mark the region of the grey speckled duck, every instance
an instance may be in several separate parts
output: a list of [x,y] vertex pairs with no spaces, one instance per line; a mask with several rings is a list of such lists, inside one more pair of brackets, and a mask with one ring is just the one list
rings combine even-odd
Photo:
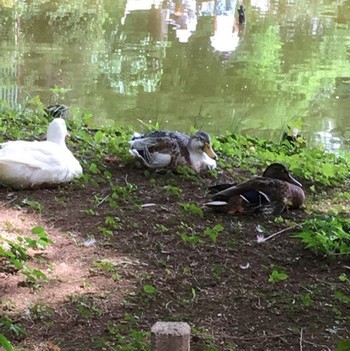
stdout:
[[158,130],[142,135],[135,134],[130,142],[130,153],[140,158],[147,167],[155,169],[167,168],[174,169],[179,165],[186,165],[198,172],[202,170],[216,168],[216,162],[217,156],[212,148],[209,134],[202,131],[197,131],[194,135],[190,136],[176,131],[166,131]]

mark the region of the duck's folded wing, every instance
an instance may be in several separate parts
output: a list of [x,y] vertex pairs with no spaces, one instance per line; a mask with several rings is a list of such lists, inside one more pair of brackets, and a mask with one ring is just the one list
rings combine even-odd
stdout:
[[15,141],[10,141],[0,144],[0,155],[5,155],[9,153],[14,153],[18,152],[19,153],[24,152],[28,153],[33,152],[39,152],[51,154],[64,151],[58,144],[48,141],[26,141],[19,140]]
[[180,151],[179,146],[175,140],[171,138],[165,137],[160,138],[148,138],[136,139],[132,144],[131,152],[137,156],[141,157],[148,166],[157,168],[160,167],[164,167],[168,166],[174,157],[178,157]]
[[217,193],[234,186],[238,184],[236,183],[222,183],[224,184],[219,184],[212,186],[211,185],[208,189],[209,194],[213,194],[213,195],[217,194]]
[[258,212],[262,212],[266,215],[277,215],[281,213],[285,207],[283,187],[284,182],[279,180],[259,177],[247,181],[227,188],[214,194],[211,201],[205,204],[207,206],[215,209],[219,211],[233,214]]
[[230,197],[253,191],[262,192],[266,192],[268,196],[268,194],[272,194],[276,186],[276,184],[279,185],[279,181],[272,179],[261,177],[256,177],[256,178],[248,180],[244,182],[234,185],[216,193],[213,197],[214,198],[226,197]]
[[18,150],[13,150],[8,149],[0,150],[0,163],[4,164],[13,165],[18,164],[25,165],[31,168],[36,169],[54,169],[62,166],[66,161],[66,155],[60,150],[48,150],[44,148],[32,148],[25,150],[26,149]]
[[154,152],[171,153],[172,151],[173,150],[178,148],[178,144],[177,144],[176,140],[169,137],[163,137],[159,138],[145,138],[135,139],[132,144],[132,148],[138,150],[142,150],[147,148],[151,153]]

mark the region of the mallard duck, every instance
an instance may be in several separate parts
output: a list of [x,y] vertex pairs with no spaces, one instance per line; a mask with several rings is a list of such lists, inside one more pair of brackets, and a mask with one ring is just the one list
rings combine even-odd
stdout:
[[14,141],[10,141],[0,144],[0,184],[17,189],[30,188],[45,184],[57,184],[70,181],[74,178],[82,175],[82,167],[78,161],[67,147],[64,139],[68,135],[65,121],[61,118],[56,118],[49,124],[47,132],[47,141],[24,141],[20,140]]
[[178,165],[187,165],[198,172],[205,169],[212,169],[216,168],[216,162],[217,156],[213,150],[211,144],[210,136],[205,132],[201,131],[197,131],[194,135],[190,136],[176,131],[167,131],[157,130],[144,135],[135,134],[130,142],[130,153],[140,158],[147,167],[156,169],[168,167],[175,170]]
[[54,104],[56,105],[51,105],[45,108],[44,110],[48,116],[50,116],[54,118],[58,118],[59,117],[64,119],[68,119],[69,115],[69,107],[63,104]]
[[218,211],[233,215],[248,213],[260,212],[266,215],[280,215],[284,209],[295,209],[300,207],[304,203],[305,195],[302,186],[297,180],[293,178],[284,165],[278,163],[274,163],[269,166],[265,170],[262,177],[256,177],[238,184],[222,184],[211,187],[208,192],[214,193],[212,200],[205,205]]

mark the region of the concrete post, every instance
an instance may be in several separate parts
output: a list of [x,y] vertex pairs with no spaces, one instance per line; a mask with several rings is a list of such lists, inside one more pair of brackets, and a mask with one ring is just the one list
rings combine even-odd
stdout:
[[153,325],[151,332],[151,336],[152,342],[151,351],[190,351],[190,327],[187,323],[181,322],[158,322]]

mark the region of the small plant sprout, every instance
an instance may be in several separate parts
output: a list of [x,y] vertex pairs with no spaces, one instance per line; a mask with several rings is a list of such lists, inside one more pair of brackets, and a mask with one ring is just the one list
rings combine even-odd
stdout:
[[189,244],[194,245],[203,243],[203,241],[201,237],[195,232],[195,230],[185,223],[183,222],[181,222],[181,232],[177,231],[176,234],[180,236],[182,240],[185,244]]
[[154,286],[150,285],[145,284],[147,285],[143,285],[143,289],[146,294],[150,295],[154,295],[158,292],[156,288]]
[[269,276],[268,281],[272,283],[277,283],[275,282],[282,281],[288,279],[288,275],[287,274],[276,269],[274,269]]
[[192,300],[195,300],[197,295],[196,290],[197,289],[193,288],[191,290],[192,296]]
[[28,199],[27,198],[22,200],[22,204],[27,206],[31,208],[34,211],[40,213],[42,213],[44,206],[37,201]]
[[104,260],[96,260],[93,262],[94,266],[100,270],[111,274],[113,280],[115,281],[119,281],[121,278],[119,274],[117,272],[117,264],[107,259],[102,259]]
[[221,224],[217,224],[212,228],[206,227],[205,231],[204,229],[204,234],[208,236],[212,241],[216,242],[219,234],[221,232],[225,229],[224,228]]
[[346,283],[349,285],[350,285],[350,280],[345,273],[342,273],[338,278],[341,282],[345,282]]
[[305,306],[309,306],[312,302],[312,296],[308,293],[304,294],[302,294],[300,295],[300,299],[303,305]]
[[169,231],[169,228],[163,224],[161,224],[157,223],[156,225],[155,223],[155,229],[160,232],[165,233]]
[[177,196],[181,195],[182,191],[182,189],[176,186],[171,185],[168,185],[164,186],[164,189],[170,194],[175,195],[173,196]]
[[95,304],[94,301],[84,297],[80,297],[76,303],[76,307],[77,313],[86,319],[89,319],[95,316],[97,316],[97,317],[102,315],[103,311],[100,307]]
[[42,320],[52,316],[54,312],[54,310],[53,309],[42,302],[40,302],[38,303],[33,305],[30,309],[30,315],[32,319],[38,319]]
[[10,239],[3,240],[6,245],[0,247],[0,255],[9,265],[13,266],[16,270],[21,272],[26,278],[26,283],[29,284],[34,285],[38,283],[38,281],[46,279],[46,275],[40,270],[35,268],[32,268],[26,264],[26,261],[30,259],[30,256],[27,249],[40,249],[45,248],[52,242],[49,238],[44,228],[38,226],[32,228],[31,232],[39,238],[34,240],[32,237],[27,237],[17,236],[16,240],[8,240]]
[[204,217],[203,211],[200,207],[195,204],[187,203],[182,203],[178,204],[180,205],[182,209],[182,213],[186,215],[191,215],[193,214],[197,215],[202,218]]

